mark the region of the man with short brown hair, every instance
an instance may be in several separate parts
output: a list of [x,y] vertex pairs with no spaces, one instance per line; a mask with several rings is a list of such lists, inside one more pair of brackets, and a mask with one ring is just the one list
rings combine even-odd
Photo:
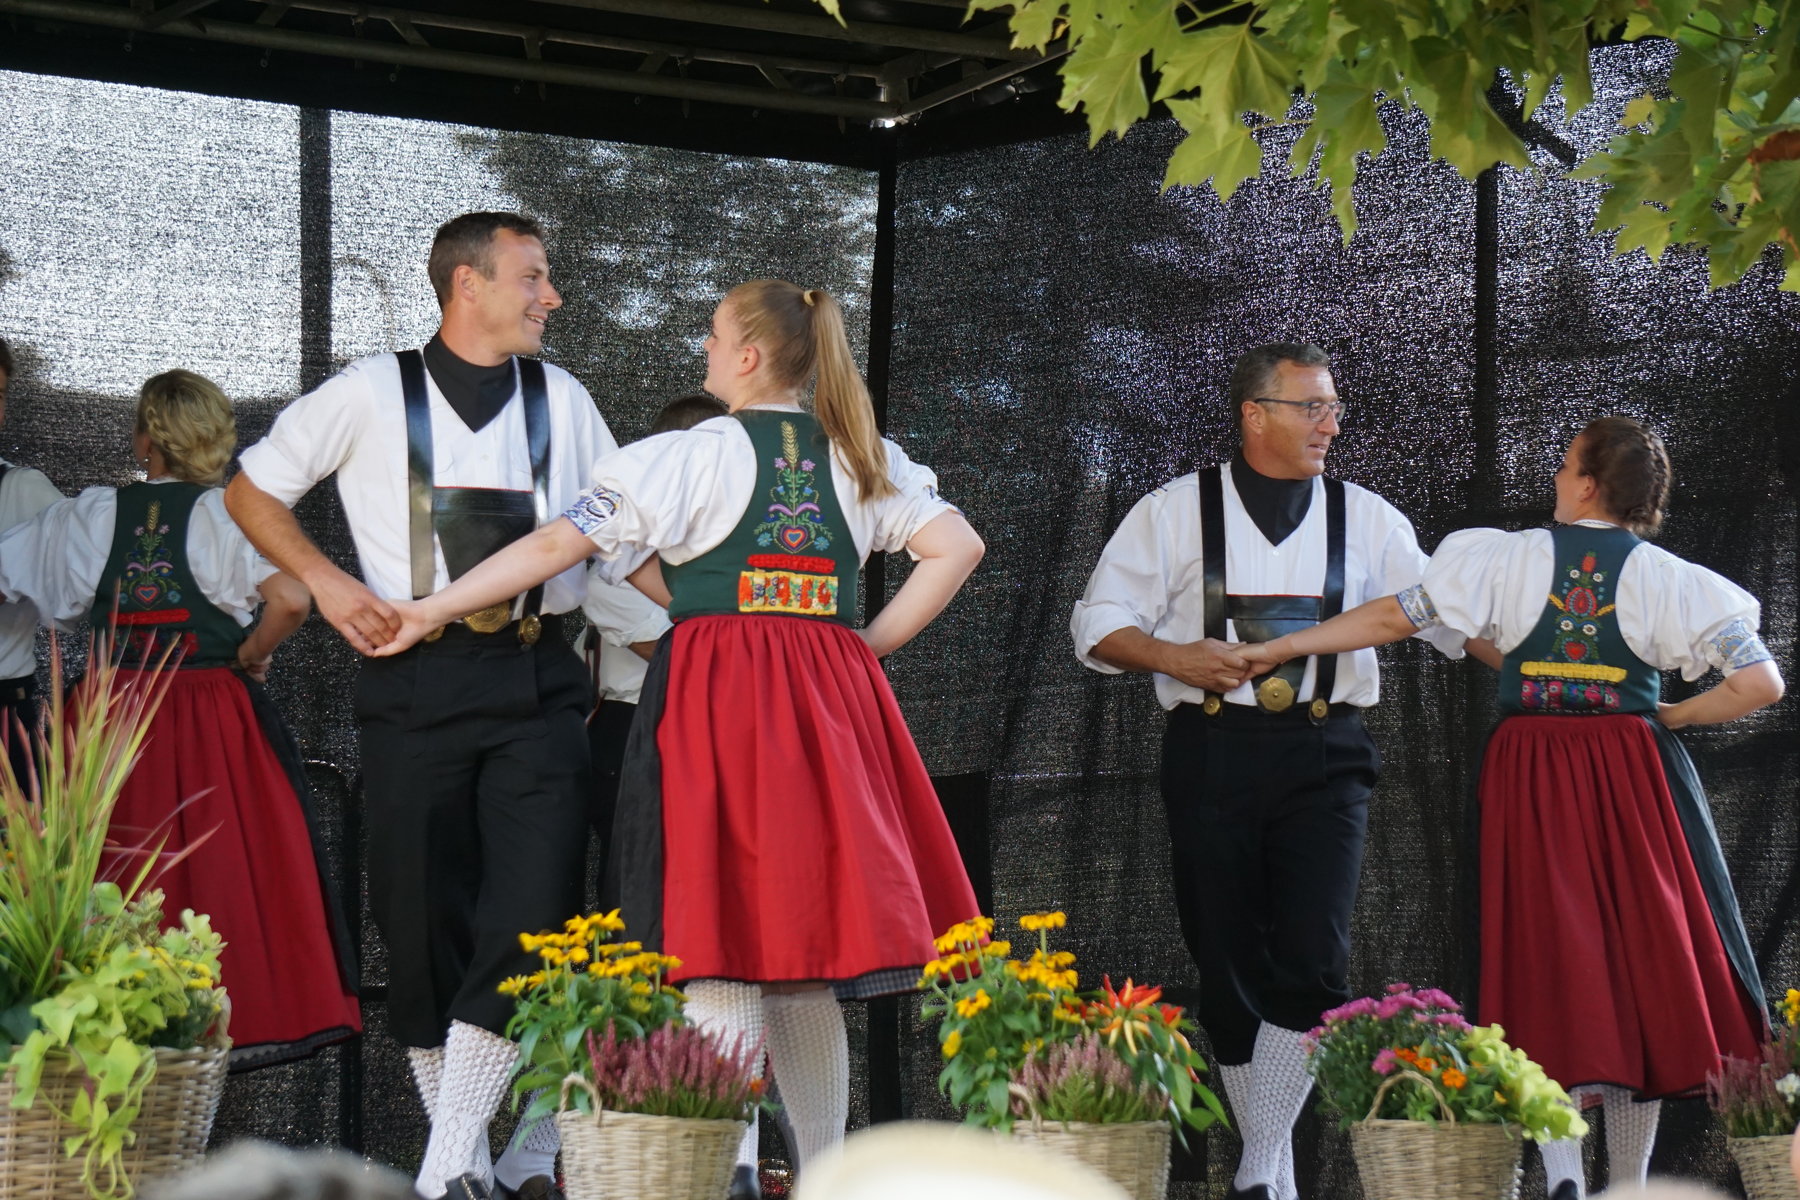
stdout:
[[[407,1047],[432,1129],[416,1185],[421,1196],[486,1197],[496,1179],[500,1196],[551,1197],[555,1133],[548,1121],[490,1164],[487,1135],[516,1058],[516,1046],[502,1036],[512,1003],[495,990],[504,978],[534,969],[517,935],[560,926],[581,907],[590,777],[584,719],[592,705],[588,674],[565,640],[560,614],[580,606],[587,584],[580,566],[515,599],[452,624],[407,653],[363,662],[355,692],[368,823],[370,907],[390,953],[388,1007],[392,1034]],[[361,359],[286,409],[263,441],[247,450],[226,499],[233,516],[264,554],[311,588],[320,612],[365,656],[389,640],[398,625],[390,600],[427,596],[575,502],[596,460],[617,446],[588,394],[567,371],[535,360],[548,316],[559,306],[538,224],[516,213],[471,213],[447,222],[437,233],[428,267],[444,316],[427,347]],[[360,563],[361,581],[335,566],[307,537],[289,510],[311,487],[334,472]]]

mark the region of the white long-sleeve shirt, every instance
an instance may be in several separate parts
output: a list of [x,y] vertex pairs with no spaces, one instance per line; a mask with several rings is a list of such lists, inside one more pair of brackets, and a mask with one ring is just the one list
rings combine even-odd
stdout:
[[[6,476],[0,483],[0,532],[7,531],[28,520],[65,497],[36,469],[7,464]],[[9,601],[0,605],[0,679],[19,679],[35,673],[35,633],[38,622],[36,614],[29,604]]]
[[[292,506],[316,484],[334,473],[366,585],[387,600],[412,598],[409,487],[405,409],[397,356],[387,353],[359,360],[283,410],[266,437],[241,455],[242,470],[259,489]],[[478,431],[468,429],[426,371],[431,417],[435,486],[532,490],[523,402],[517,389],[500,413]],[[550,435],[547,515],[553,517],[577,499],[597,461],[618,446],[583,386],[563,369],[545,363]],[[586,590],[585,569],[577,565],[546,582],[542,608],[545,613],[566,612],[580,606]],[[435,591],[448,585],[449,577],[440,546],[435,550]]]
[[[1118,674],[1120,669],[1093,656],[1093,648],[1110,633],[1129,627],[1171,643],[1191,643],[1204,637],[1204,573],[1198,473],[1175,478],[1139,500],[1109,540],[1070,619],[1076,656],[1092,670]],[[1305,520],[1278,546],[1271,546],[1238,498],[1229,463],[1222,466],[1228,591],[1235,595],[1322,595],[1327,556],[1324,480],[1316,476]],[[1418,583],[1426,561],[1409,520],[1379,495],[1346,482],[1344,610]],[[1340,655],[1331,702],[1366,708],[1379,700],[1378,664],[1373,650]],[[1205,691],[1158,672],[1154,676],[1157,697],[1165,709],[1205,700]],[[1452,657],[1461,657],[1463,636],[1446,628],[1420,634]],[[1226,703],[1254,705],[1254,680],[1224,695]],[[1297,697],[1312,699],[1317,662],[1309,659]],[[1227,621],[1226,639],[1239,640],[1234,623]]]

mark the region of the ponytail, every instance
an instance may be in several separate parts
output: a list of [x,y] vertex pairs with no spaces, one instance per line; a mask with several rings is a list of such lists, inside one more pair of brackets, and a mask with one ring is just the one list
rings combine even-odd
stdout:
[[784,386],[803,387],[816,373],[815,412],[834,448],[841,453],[856,483],[859,499],[870,501],[896,494],[888,472],[888,460],[865,381],[853,361],[847,339],[841,307],[835,298],[821,289],[802,289],[783,280],[757,280],[736,287],[725,297],[746,341],[762,345],[775,380]]

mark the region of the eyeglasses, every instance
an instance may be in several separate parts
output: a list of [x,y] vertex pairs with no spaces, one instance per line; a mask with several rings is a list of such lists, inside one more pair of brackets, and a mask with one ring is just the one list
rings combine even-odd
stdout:
[[1277,404],[1301,409],[1305,419],[1315,424],[1322,423],[1327,417],[1340,422],[1344,421],[1347,405],[1341,400],[1324,401],[1320,400],[1300,401],[1269,398],[1255,398],[1256,403]]

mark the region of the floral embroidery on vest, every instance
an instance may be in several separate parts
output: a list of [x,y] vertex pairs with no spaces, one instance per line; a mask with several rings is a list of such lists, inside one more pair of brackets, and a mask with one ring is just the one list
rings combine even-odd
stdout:
[[1556,621],[1554,637],[1547,661],[1521,662],[1521,703],[1527,711],[1609,712],[1618,711],[1621,701],[1616,685],[1629,675],[1625,668],[1606,665],[1601,659],[1598,622],[1613,613],[1616,606],[1609,601],[1611,585],[1605,572],[1596,570],[1596,553],[1591,550],[1584,552],[1578,565],[1568,567],[1559,589],[1547,597],[1548,603],[1562,614]]
[[160,522],[161,501],[151,501],[144,525],[135,528],[136,542],[126,559],[121,589],[123,594],[141,608],[150,608],[163,604],[180,604],[181,595],[172,578],[173,566],[163,546],[163,539],[169,532],[169,525]]
[[765,520],[756,526],[754,532],[758,545],[793,554],[808,550],[828,550],[835,535],[823,521],[813,483],[814,461],[800,457],[797,433],[792,423],[783,420],[780,425],[783,455],[774,460],[778,483],[768,492],[773,502],[768,507]]

